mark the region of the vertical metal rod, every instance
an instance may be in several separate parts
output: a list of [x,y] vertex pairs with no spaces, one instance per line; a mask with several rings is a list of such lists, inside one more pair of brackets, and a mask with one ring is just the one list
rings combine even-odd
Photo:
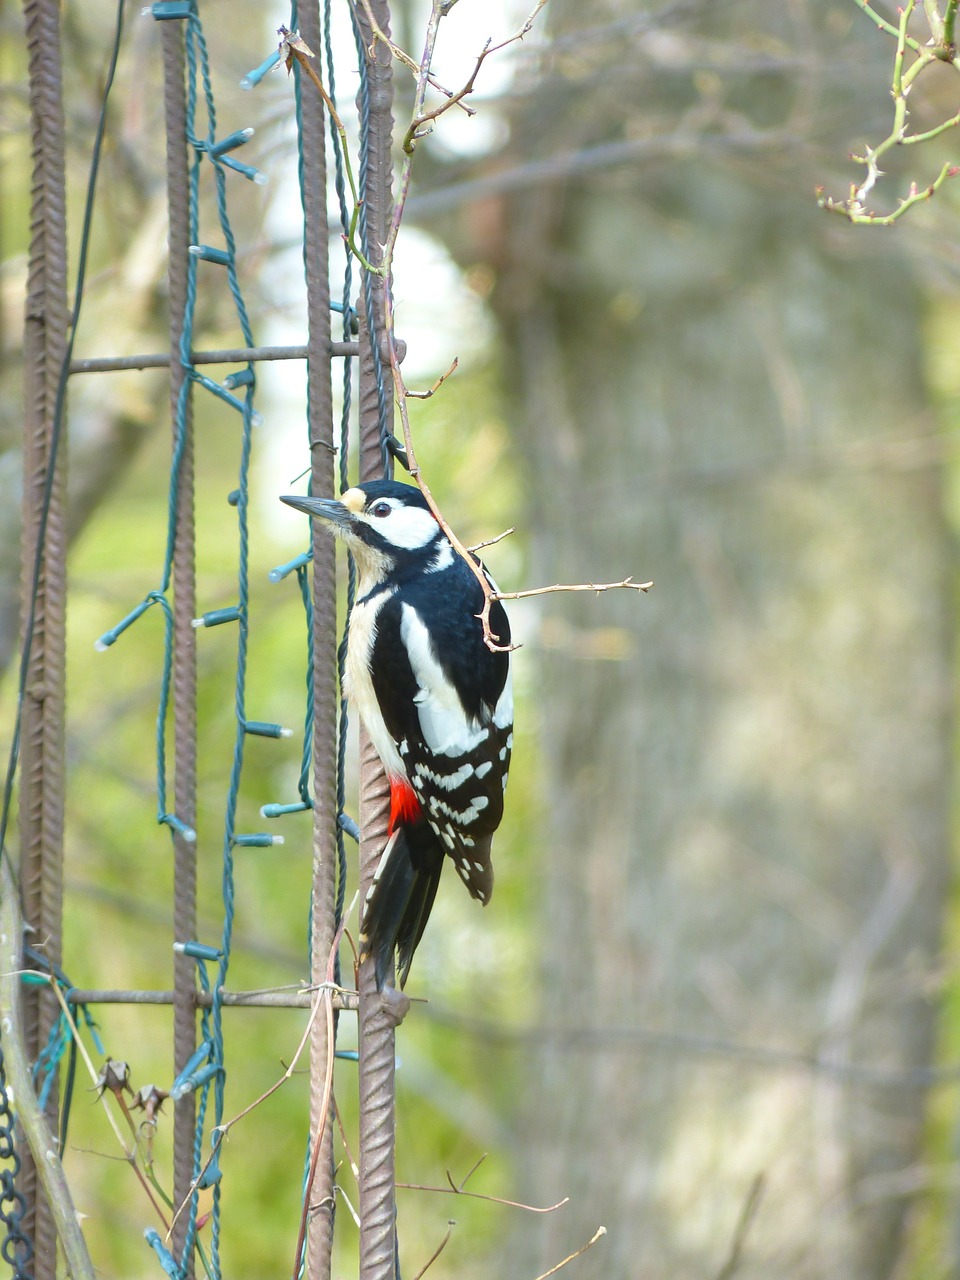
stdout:
[[[395,1021],[377,991],[372,957],[360,968],[359,985],[360,1191],[360,1280],[395,1280]],[[378,265],[392,206],[392,77],[390,53],[377,41],[367,62],[370,105],[365,199],[370,261]],[[360,480],[383,477],[383,468],[377,378],[368,335],[371,330],[378,340],[383,331],[383,280],[372,278],[372,315],[361,306],[359,415],[360,419]],[[386,840],[389,809],[389,786],[377,754],[365,733],[361,733],[360,844],[361,901],[365,900]],[[387,0],[373,0],[372,9],[381,30],[388,34],[391,25]],[[369,51],[372,40],[360,5],[353,10],[363,32],[363,44]],[[387,428],[392,432],[393,398],[391,387],[387,393]]]
[[[59,448],[45,530],[39,586],[34,598],[33,577],[51,449],[54,411],[67,338],[66,207],[59,0],[25,0],[24,11],[28,51],[32,144],[31,236],[24,338],[25,370],[23,521],[23,617],[34,603],[35,621],[21,727],[21,887],[25,925],[32,929],[31,941],[55,965],[61,960],[64,783],[65,579],[65,438]],[[34,1238],[36,1280],[53,1280],[56,1273],[56,1235],[49,1207],[39,1193],[32,1161],[25,1161],[21,1185],[31,1207],[23,1226]],[[26,1052],[35,1061],[60,1010],[49,988],[33,987],[25,1000]],[[57,1132],[57,1088],[51,1090],[46,1116],[52,1132]]]
[[[337,809],[337,718],[336,657],[337,639],[335,549],[332,538],[315,524],[313,530],[313,629],[314,669],[313,784],[314,806],[311,920],[312,982],[324,983],[334,935]],[[330,348],[331,334],[324,111],[320,95],[306,77],[301,77],[302,189],[308,322],[308,411],[312,495],[333,497],[335,451]],[[311,1143],[320,1145],[308,1221],[306,1274],[310,1280],[330,1280],[334,1216],[332,1105],[320,1130],[323,1087],[330,1052],[326,1019],[320,1015],[314,1022],[311,1040]],[[322,41],[318,0],[310,0],[299,7],[300,33],[310,48],[319,54]]]
[[[190,828],[196,825],[196,632],[191,624],[195,613],[194,469],[191,402],[187,403],[186,441],[180,467],[173,568],[174,620],[173,696],[175,735],[175,812]],[[168,279],[170,347],[170,402],[174,436],[180,396],[185,377],[179,353],[186,308],[189,231],[189,182],[186,129],[184,31],[180,20],[160,23],[163,64],[168,200]],[[196,1048],[195,976],[193,960],[176,952],[174,959],[174,1073],[181,1070]],[[196,938],[196,844],[174,834],[174,939],[180,943]],[[174,1202],[178,1206],[190,1195],[196,1118],[194,1092],[190,1092],[174,1104]],[[174,1256],[181,1258],[189,1217],[181,1213],[173,1230]],[[186,1275],[193,1275],[192,1258]]]

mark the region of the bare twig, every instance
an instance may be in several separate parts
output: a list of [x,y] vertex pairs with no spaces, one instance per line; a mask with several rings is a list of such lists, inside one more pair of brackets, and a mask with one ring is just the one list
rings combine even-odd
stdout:
[[359,1165],[353,1156],[342,1120],[341,1115],[334,1096],[333,1111],[337,1123],[348,1164],[355,1179],[359,1183]]
[[498,543],[515,532],[515,526],[510,528],[493,537],[471,545],[467,548],[471,553],[475,553],[480,550]]
[[410,397],[425,400],[431,398],[442,386],[458,367],[458,358],[454,358],[450,366],[445,373],[442,374],[427,391],[420,392],[416,392],[408,388],[406,393]]
[[336,1182],[333,1188],[335,1196],[339,1196],[344,1202],[358,1230],[361,1228],[361,1221],[358,1213],[354,1207],[342,1185]]
[[493,600],[517,599],[559,592],[580,592],[591,591],[598,594],[609,590],[626,588],[645,593],[655,586],[653,582],[636,583],[629,576],[622,580],[610,583],[602,583],[558,584],[509,592],[493,591],[492,596]]
[[486,1158],[485,1154],[480,1157],[463,1178],[459,1184],[455,1183],[449,1170],[445,1170],[448,1186],[435,1186],[419,1184],[396,1183],[396,1188],[465,1196],[520,1209],[537,1214],[551,1213],[568,1203],[570,1197],[565,1197],[554,1205],[543,1207],[535,1206],[498,1197],[464,1190],[466,1184]]
[[[418,63],[384,33],[377,22],[369,0],[360,0],[374,37],[374,42],[378,40],[383,43],[393,57],[410,71],[415,78],[419,76],[421,69]],[[454,94],[440,83],[433,74],[429,72],[428,79],[430,86],[448,98],[453,98]],[[476,109],[459,100],[457,104],[468,116],[476,116]],[[368,49],[368,53],[373,57],[373,42]]]
[[448,1228],[445,1235],[434,1252],[421,1269],[416,1274],[412,1280],[420,1280],[444,1250],[452,1234],[453,1228],[458,1224],[453,1220],[448,1220]]
[[560,1262],[547,1271],[540,1274],[535,1280],[547,1280],[547,1278],[555,1274],[569,1263],[584,1253],[606,1234],[606,1228],[601,1225],[591,1239],[579,1249],[566,1257]]

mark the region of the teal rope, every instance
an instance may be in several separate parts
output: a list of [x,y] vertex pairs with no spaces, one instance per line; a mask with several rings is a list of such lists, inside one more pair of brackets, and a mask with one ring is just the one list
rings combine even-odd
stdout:
[[[175,1262],[160,1241],[147,1237],[165,1270],[178,1280],[185,1280],[196,1249],[210,1280],[220,1280],[220,1169],[217,1155],[204,1175],[204,1140],[211,1098],[215,1133],[224,1116],[225,1062],[221,992],[227,978],[234,920],[234,845],[252,838],[238,835],[235,828],[247,729],[246,679],[249,632],[249,472],[255,414],[253,403],[256,382],[252,364],[232,379],[228,390],[198,371],[191,361],[200,254],[189,254],[186,266],[186,292],[178,359],[184,372],[174,415],[174,442],[169,473],[167,539],[159,587],[99,641],[99,647],[108,647],[154,603],[164,615],[164,649],[158,701],[156,744],[158,820],[189,840],[196,836],[167,806],[167,763],[166,738],[173,668],[173,618],[168,596],[171,588],[181,472],[188,441],[188,415],[192,386],[197,384],[241,411],[242,429],[238,486],[235,496],[238,526],[237,604],[235,610],[207,614],[210,623],[230,617],[238,626],[234,707],[236,726],[224,816],[222,863],[223,928],[211,1008],[203,1012],[201,1022],[204,1050],[184,1088],[197,1088],[198,1102],[193,1156],[194,1178],[213,1187],[209,1259],[197,1240],[198,1189],[191,1195],[182,1257]],[[245,138],[238,133],[216,142],[217,119],[207,47],[196,5],[174,15],[154,10],[157,17],[185,18],[186,106],[186,140],[194,154],[188,170],[188,233],[191,244],[199,244],[199,201],[201,174],[205,161],[213,165],[218,223],[227,249],[207,256],[224,268],[244,346],[255,345],[238,277],[235,240],[227,209],[225,150],[241,144]],[[209,993],[211,985],[203,959],[197,959],[199,986]],[[197,123],[201,102],[207,125],[202,133]],[[231,392],[242,385],[242,399]]]

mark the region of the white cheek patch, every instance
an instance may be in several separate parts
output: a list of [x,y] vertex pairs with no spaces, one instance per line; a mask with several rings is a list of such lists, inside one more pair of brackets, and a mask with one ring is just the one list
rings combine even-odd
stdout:
[[381,502],[388,502],[391,508],[390,514],[380,517],[368,513],[364,516],[365,522],[391,544],[401,549],[414,550],[424,547],[435,538],[438,532],[438,525],[432,514],[423,508],[406,506],[393,499],[381,499],[373,506],[379,506]]

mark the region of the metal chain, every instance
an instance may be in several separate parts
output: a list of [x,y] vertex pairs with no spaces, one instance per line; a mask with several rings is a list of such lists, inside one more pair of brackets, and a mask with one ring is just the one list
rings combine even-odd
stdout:
[[4,1166],[0,1171],[0,1221],[5,1229],[0,1251],[0,1255],[11,1268],[13,1280],[34,1280],[30,1266],[34,1251],[32,1241],[21,1229],[21,1221],[26,1209],[24,1198],[14,1185],[20,1171],[21,1161],[16,1149],[15,1134],[15,1119],[7,1086],[3,1058],[2,1044],[0,1047],[0,1161]]

